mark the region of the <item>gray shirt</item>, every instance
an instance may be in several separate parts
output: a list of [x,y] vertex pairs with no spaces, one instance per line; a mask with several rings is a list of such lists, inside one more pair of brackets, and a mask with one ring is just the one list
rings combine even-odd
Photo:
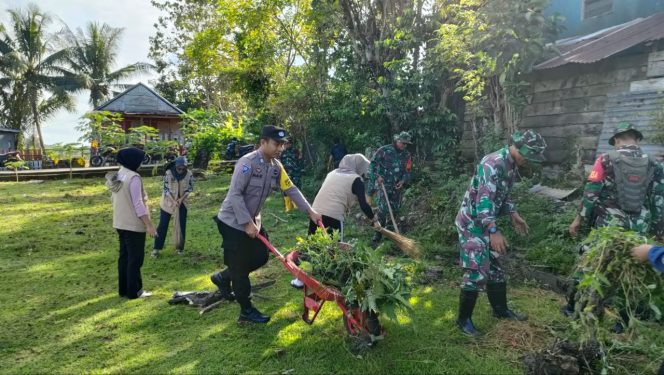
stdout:
[[[243,231],[246,224],[253,220],[260,229],[261,223],[261,217],[260,212],[269,194],[274,191],[281,191],[280,182],[281,173],[285,173],[281,164],[278,160],[274,159],[269,163],[265,161],[260,150],[256,150],[240,158],[235,165],[228,192],[220,208],[218,215],[219,220],[236,229]],[[291,183],[283,192],[288,195],[301,211],[307,212],[311,207],[297,187]]]

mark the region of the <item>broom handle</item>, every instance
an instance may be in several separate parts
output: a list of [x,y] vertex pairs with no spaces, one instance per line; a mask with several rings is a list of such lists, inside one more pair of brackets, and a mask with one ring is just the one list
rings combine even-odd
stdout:
[[395,231],[398,235],[400,233],[394,217],[393,213],[386,189],[383,182],[382,184],[381,182],[381,187],[385,197],[389,212],[391,219],[395,229]]

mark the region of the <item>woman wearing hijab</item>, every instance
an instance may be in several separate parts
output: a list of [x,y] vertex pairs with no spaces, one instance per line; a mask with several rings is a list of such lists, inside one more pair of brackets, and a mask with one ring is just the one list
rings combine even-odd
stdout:
[[[343,156],[338,168],[328,173],[312,205],[313,209],[322,215],[323,224],[328,231],[339,230],[343,242],[344,226],[344,217],[351,207],[358,203],[362,211],[372,222],[374,228],[379,229],[380,225],[378,221],[366,199],[363,177],[368,171],[370,161],[363,155],[358,153]],[[310,220],[308,233],[313,234],[318,229],[318,224]],[[290,284],[296,288],[303,288],[303,283],[298,279],[293,279]]]
[[159,252],[163,249],[171,217],[177,211],[177,218],[176,222],[179,222],[179,234],[174,242],[178,255],[182,255],[184,248],[187,215],[189,202],[188,197],[193,190],[193,176],[187,167],[187,159],[183,156],[179,156],[174,162],[166,171],[163,180],[163,190],[160,202],[160,218],[153,249],[151,255],[154,259],[158,256]]
[[150,218],[147,203],[147,196],[140,176],[137,171],[145,155],[144,151],[134,147],[121,149],[117,155],[117,161],[121,166],[117,172],[110,172],[106,177],[106,186],[110,189],[113,209],[113,227],[118,231],[120,247],[118,261],[119,295],[130,299],[150,297],[151,293],[143,290],[140,270],[143,263],[146,231],[152,238],[157,235],[156,230]]

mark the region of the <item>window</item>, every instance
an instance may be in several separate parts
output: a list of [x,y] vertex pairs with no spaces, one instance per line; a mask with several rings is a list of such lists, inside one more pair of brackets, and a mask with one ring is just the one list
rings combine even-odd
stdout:
[[611,13],[613,8],[613,0],[582,0],[582,19],[586,19],[599,16],[605,15]]

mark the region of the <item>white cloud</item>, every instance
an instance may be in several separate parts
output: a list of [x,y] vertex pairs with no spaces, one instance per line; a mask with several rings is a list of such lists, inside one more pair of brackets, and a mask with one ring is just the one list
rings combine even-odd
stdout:
[[[106,23],[114,27],[120,27],[125,28],[119,45],[115,68],[139,61],[149,62],[148,56],[149,48],[149,38],[154,32],[154,25],[157,21],[160,12],[152,6],[149,0],[40,0],[36,1],[20,0],[0,0],[0,19],[4,24],[7,20],[6,10],[20,7],[24,8],[31,2],[36,3],[40,8],[68,25],[70,29],[83,28],[85,24],[91,21]],[[76,142],[80,135],[74,128],[78,123],[81,116],[92,107],[88,103],[88,93],[81,93],[76,96],[76,110],[72,113],[61,111],[46,121],[43,131],[45,143],[50,144],[61,142]],[[134,78],[125,83],[147,82],[154,75],[142,75]]]

